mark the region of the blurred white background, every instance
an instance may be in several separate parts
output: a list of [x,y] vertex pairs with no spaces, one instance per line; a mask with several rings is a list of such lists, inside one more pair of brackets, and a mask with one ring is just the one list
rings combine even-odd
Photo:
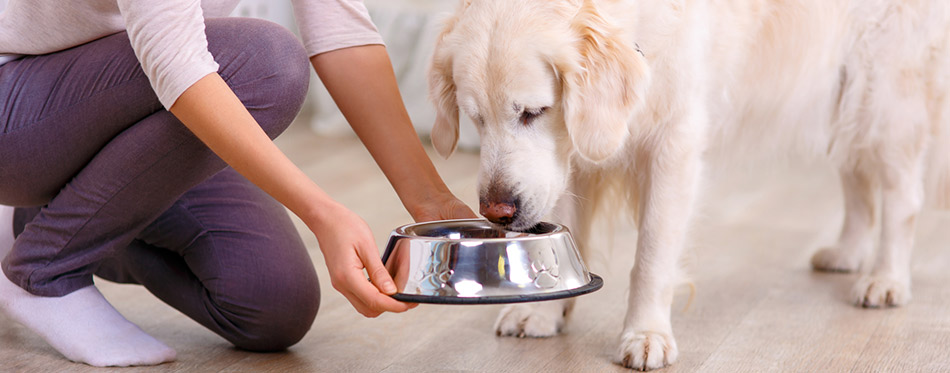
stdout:
[[[428,136],[435,116],[435,112],[427,97],[425,72],[442,19],[455,8],[457,0],[364,0],[373,20],[383,37],[390,55],[404,101],[418,133],[424,137]],[[348,135],[352,132],[316,75],[312,74],[310,94],[302,113],[308,114],[311,129],[325,135]],[[291,1],[255,0],[242,0],[231,16],[252,17],[266,19],[282,25],[297,33]],[[478,145],[477,133],[468,119],[462,116],[459,145],[459,149],[476,149]],[[7,0],[0,0],[0,12],[5,8]]]
[[[363,0],[367,7],[387,46],[404,101],[418,133],[424,137],[429,135],[436,112],[427,97],[426,69],[441,22],[456,6],[457,0]],[[301,111],[309,116],[310,128],[320,134],[332,136],[345,136],[353,133],[316,75],[312,74],[311,90],[305,108]],[[242,0],[232,15],[268,19],[297,32],[291,1],[253,0]],[[476,149],[478,145],[477,133],[467,118],[461,118],[459,149]]]

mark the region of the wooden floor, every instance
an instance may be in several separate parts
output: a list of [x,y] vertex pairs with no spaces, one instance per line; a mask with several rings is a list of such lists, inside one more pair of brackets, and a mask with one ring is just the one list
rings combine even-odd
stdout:
[[[788,371],[866,372],[950,371],[950,212],[927,212],[920,219],[913,265],[913,302],[901,309],[867,310],[850,306],[846,297],[857,275],[813,273],[807,264],[812,251],[835,240],[842,213],[840,192],[833,172],[820,164],[721,179],[708,188],[702,218],[693,230],[689,260],[697,293],[687,310],[688,290],[684,289],[674,303],[673,326],[680,351],[679,362],[664,371],[739,372]],[[302,231],[322,280],[323,297],[321,311],[308,337],[285,353],[259,354],[240,351],[156,299],[141,287],[97,281],[104,294],[125,316],[178,351],[178,361],[153,368],[130,368],[121,371],[284,372],[411,372],[473,371],[482,372],[626,372],[613,361],[625,309],[626,282],[636,235],[626,224],[618,224],[619,232],[604,238],[599,254],[587,261],[592,271],[606,278],[603,290],[580,298],[572,319],[561,336],[547,339],[496,338],[492,326],[499,306],[423,306],[404,314],[387,314],[375,319],[364,319],[329,285],[323,260],[311,233]],[[334,197],[364,217],[382,248],[391,229],[411,221],[388,184],[357,139],[319,138],[296,125],[277,142],[294,160]],[[0,316],[0,371],[46,372],[99,370],[87,366],[69,363],[32,333]],[[433,156],[451,189],[474,206],[477,155],[462,153],[445,162]]]

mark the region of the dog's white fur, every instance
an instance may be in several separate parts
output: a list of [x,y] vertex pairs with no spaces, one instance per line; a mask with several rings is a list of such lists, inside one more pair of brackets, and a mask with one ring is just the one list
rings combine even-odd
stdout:
[[[873,248],[872,228],[880,200],[881,234],[873,267],[854,287],[854,301],[866,307],[897,306],[910,300],[910,257],[916,217],[923,205],[925,180],[931,181],[930,196],[945,207],[950,201],[950,116],[950,71],[950,4],[945,0],[680,0],[676,1],[598,0],[463,0],[439,37],[430,71],[430,92],[439,114],[431,137],[437,150],[447,157],[456,147],[459,111],[473,118],[481,136],[480,192],[483,199],[491,186],[506,188],[519,198],[517,217],[510,227],[524,230],[549,214],[569,225],[584,247],[594,207],[612,185],[618,187],[638,221],[639,236],[618,360],[625,366],[647,370],[674,363],[678,353],[670,323],[670,310],[684,238],[710,148],[722,147],[738,158],[767,150],[779,155],[826,156],[839,167],[846,201],[845,221],[837,247],[817,251],[811,262],[819,270],[854,271]],[[499,334],[542,337],[557,334],[570,307],[570,300],[506,307],[495,326]],[[526,121],[524,111],[539,112],[544,112]]]

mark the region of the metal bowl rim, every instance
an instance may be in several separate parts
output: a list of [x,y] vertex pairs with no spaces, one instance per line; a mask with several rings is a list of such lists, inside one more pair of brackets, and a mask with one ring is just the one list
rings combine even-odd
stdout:
[[551,225],[555,227],[554,231],[537,234],[532,233],[528,236],[520,237],[475,238],[454,238],[434,236],[424,236],[407,234],[406,229],[418,226],[427,225],[435,225],[441,223],[487,222],[491,224],[487,219],[474,219],[453,219],[423,222],[407,224],[396,228],[391,232],[391,237],[396,236],[409,239],[443,242],[502,242],[523,241],[542,240],[566,234],[570,236],[570,230],[565,226],[557,223],[547,222],[542,223]]
[[457,305],[500,304],[505,304],[535,302],[569,298],[587,294],[600,290],[603,286],[604,282],[602,277],[596,274],[588,272],[591,279],[587,284],[574,288],[549,292],[543,292],[518,294],[472,297],[446,296],[423,295],[417,294],[397,293],[389,296],[395,299],[404,302],[434,304]]

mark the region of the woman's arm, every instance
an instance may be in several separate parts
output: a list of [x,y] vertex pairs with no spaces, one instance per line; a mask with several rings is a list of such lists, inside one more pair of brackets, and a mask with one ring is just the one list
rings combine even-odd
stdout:
[[405,207],[416,221],[477,217],[470,208],[460,201],[449,191],[425,152],[417,136],[401,98],[391,63],[385,48],[381,45],[367,45],[341,49],[316,55],[310,58],[313,66],[347,120],[360,138],[395,189]]
[[[334,201],[287,158],[271,141],[240,101],[218,74],[214,73],[206,76],[185,90],[169,110],[229,165],[299,216],[315,234],[325,257],[334,288],[343,293],[359,312],[367,316],[374,317],[385,311],[402,312],[412,307],[383,294],[393,294],[396,290],[391,278],[381,263],[374,239],[366,223],[354,213]],[[365,267],[373,283],[367,282],[363,272]]]

